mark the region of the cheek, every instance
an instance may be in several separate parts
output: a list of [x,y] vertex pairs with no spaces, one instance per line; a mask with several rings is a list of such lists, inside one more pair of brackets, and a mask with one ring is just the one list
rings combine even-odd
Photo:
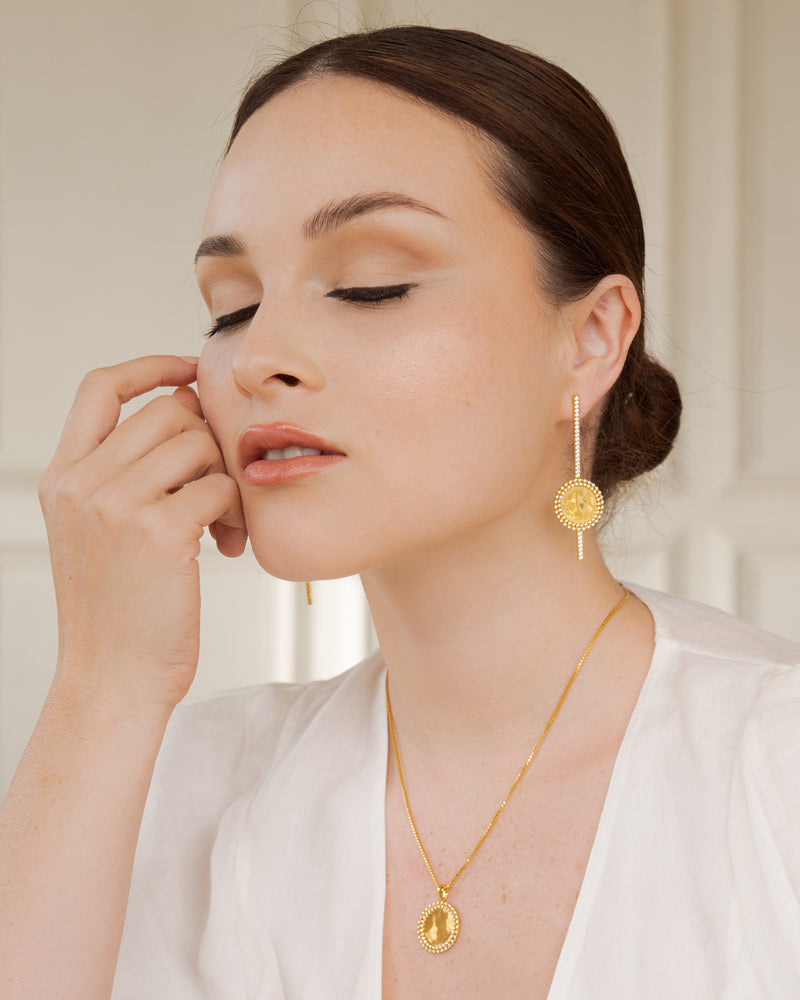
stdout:
[[[434,440],[452,435],[451,426],[460,422],[469,414],[474,392],[473,370],[462,326],[458,322],[434,324],[409,324],[410,329],[388,338],[365,364],[351,367],[350,380],[354,370],[359,371],[360,390],[354,398],[368,404],[369,412],[363,412],[365,430],[372,426],[371,435],[397,447],[404,453],[411,448],[421,459]],[[388,459],[392,453],[387,450],[383,457]]]
[[387,477],[386,492],[407,490],[411,482],[433,502],[438,496],[443,502],[478,503],[482,491],[522,487],[539,463],[541,438],[540,427],[546,406],[541,383],[546,372],[542,336],[509,329],[499,317],[482,316],[474,307],[468,315],[455,315],[412,342],[408,340],[372,371],[363,391],[372,402],[372,433],[381,477]]
[[229,439],[232,435],[232,431],[226,424],[226,417],[230,423],[232,408],[232,389],[231,370],[229,361],[218,345],[210,341],[206,345],[201,354],[197,374],[197,389],[203,414],[226,458],[231,454],[234,443]]
[[372,397],[379,426],[398,430],[416,428],[423,434],[419,442],[431,446],[438,434],[449,444],[463,432],[483,438],[521,433],[527,424],[527,411],[536,411],[542,403],[542,387],[547,379],[549,350],[544,327],[535,313],[531,322],[520,323],[517,314],[512,317],[475,299],[460,305],[455,304],[436,322],[410,323],[411,331],[387,340],[371,365],[364,366],[365,392]]

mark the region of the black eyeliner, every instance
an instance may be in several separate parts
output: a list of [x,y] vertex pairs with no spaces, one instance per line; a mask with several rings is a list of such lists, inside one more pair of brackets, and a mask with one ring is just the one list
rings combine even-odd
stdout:
[[[342,301],[368,305],[403,299],[416,285],[412,283],[402,283],[397,285],[379,286],[354,286],[346,288],[338,288],[328,292],[326,296]],[[209,329],[205,332],[204,337],[209,338],[227,329],[235,327],[252,319],[261,304],[256,303],[220,316]]]
[[356,286],[344,288],[337,288],[327,293],[327,296],[342,301],[366,304],[377,304],[388,301],[403,299],[416,285],[411,282],[386,286]]
[[253,304],[221,316],[216,320],[212,326],[204,335],[207,338],[212,336],[227,328],[233,327],[252,319],[258,309],[260,304]]

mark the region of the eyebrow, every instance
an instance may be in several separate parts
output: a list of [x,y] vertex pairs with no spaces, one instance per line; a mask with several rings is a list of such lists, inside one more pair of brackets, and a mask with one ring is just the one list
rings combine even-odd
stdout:
[[194,260],[195,266],[201,257],[238,257],[246,254],[246,248],[242,241],[233,235],[216,235],[204,239],[200,244],[196,252]]
[[[408,208],[446,219],[441,212],[412,197],[393,192],[377,192],[363,195],[355,195],[345,199],[332,201],[323,206],[305,221],[302,226],[303,237],[307,239],[316,239],[342,226],[355,218],[373,212],[389,208]],[[238,257],[246,254],[246,247],[240,239],[233,235],[216,235],[203,239],[195,255],[195,265],[201,257]]]
[[303,224],[303,236],[308,239],[315,239],[345,224],[358,216],[388,208],[409,208],[445,219],[444,215],[432,207],[409,196],[393,192],[377,192],[363,195],[355,195],[343,200],[329,202],[321,208]]

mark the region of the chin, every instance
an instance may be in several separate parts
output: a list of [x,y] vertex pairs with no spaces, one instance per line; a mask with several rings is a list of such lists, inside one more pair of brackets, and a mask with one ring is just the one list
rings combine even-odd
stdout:
[[365,568],[351,548],[332,544],[330,539],[306,530],[290,533],[267,528],[261,525],[249,532],[251,548],[259,565],[271,576],[287,581],[300,582],[311,580],[336,579],[358,574]]

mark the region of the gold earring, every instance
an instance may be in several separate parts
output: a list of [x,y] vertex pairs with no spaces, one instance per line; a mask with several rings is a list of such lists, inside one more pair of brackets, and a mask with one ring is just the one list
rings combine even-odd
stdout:
[[574,478],[563,485],[556,495],[554,505],[556,517],[564,526],[577,533],[577,559],[583,561],[583,532],[594,526],[601,518],[604,506],[603,496],[597,485],[581,476],[580,427],[580,406],[579,395],[574,395],[573,400],[574,449]]
[[313,601],[312,600],[312,596],[311,583],[307,580],[305,584],[306,589],[307,605],[312,605]]

